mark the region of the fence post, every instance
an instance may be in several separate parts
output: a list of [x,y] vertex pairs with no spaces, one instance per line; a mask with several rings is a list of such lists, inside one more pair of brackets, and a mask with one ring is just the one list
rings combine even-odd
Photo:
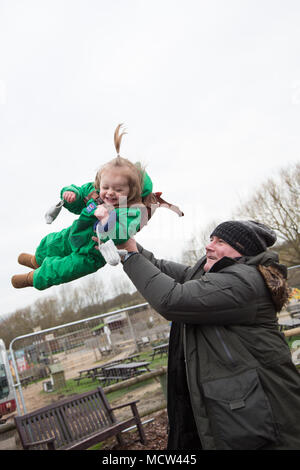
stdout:
[[135,351],[138,352],[138,346],[136,338],[133,327],[131,321],[129,312],[126,312],[126,314],[128,321],[129,326],[132,338],[133,338],[135,345]]

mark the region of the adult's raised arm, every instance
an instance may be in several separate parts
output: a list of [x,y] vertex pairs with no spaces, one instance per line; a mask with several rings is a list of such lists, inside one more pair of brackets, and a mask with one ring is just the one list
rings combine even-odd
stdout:
[[254,268],[242,264],[233,271],[229,267],[218,273],[207,273],[199,279],[187,281],[182,284],[161,270],[158,263],[153,262],[138,253],[129,258],[124,264],[124,270],[139,291],[155,310],[168,320],[186,323],[218,325],[241,324],[248,324],[254,321],[257,310],[257,273]]
[[169,276],[173,279],[180,283],[184,282],[184,280],[188,274],[191,267],[187,266],[183,264],[171,261],[160,259],[156,259],[153,253],[143,248],[140,244],[136,242],[134,238],[130,238],[127,242],[117,247],[125,249],[129,252],[138,252],[152,264],[158,268],[162,272]]

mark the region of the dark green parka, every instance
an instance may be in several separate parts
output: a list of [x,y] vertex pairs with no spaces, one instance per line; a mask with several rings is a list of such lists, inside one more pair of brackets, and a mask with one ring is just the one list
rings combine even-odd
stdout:
[[[300,449],[300,375],[291,360],[290,351],[283,334],[279,332],[275,306],[286,293],[282,283],[284,267],[278,264],[277,254],[268,251],[254,257],[244,257],[237,260],[225,257],[218,261],[208,273],[204,272],[205,257],[192,268],[176,263],[155,259],[151,253],[139,246],[140,254],[133,255],[124,264],[124,270],[140,292],[156,311],[172,322],[169,346],[168,385],[169,449],[227,449],[236,450],[259,449]],[[269,285],[273,286],[271,291],[257,266],[263,266],[268,269],[275,266],[275,277]]]

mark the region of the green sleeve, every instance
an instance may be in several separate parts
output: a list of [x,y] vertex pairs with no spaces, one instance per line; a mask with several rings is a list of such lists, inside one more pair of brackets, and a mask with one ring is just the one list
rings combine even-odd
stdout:
[[77,186],[72,184],[63,188],[62,189],[60,195],[61,199],[63,199],[63,193],[67,191],[71,191],[75,193],[76,195],[76,199],[73,203],[69,203],[65,201],[63,206],[71,212],[76,214],[80,214],[82,210],[83,210],[85,206],[84,199],[89,193],[95,190],[94,185],[94,184],[90,182],[81,186]]
[[69,238],[69,241],[72,247],[72,249],[76,251],[80,249],[84,246],[88,247],[92,242],[91,238],[93,235],[93,226],[98,220],[94,215],[97,205],[93,199],[90,199],[87,204],[81,212],[79,218],[74,221],[71,227]]

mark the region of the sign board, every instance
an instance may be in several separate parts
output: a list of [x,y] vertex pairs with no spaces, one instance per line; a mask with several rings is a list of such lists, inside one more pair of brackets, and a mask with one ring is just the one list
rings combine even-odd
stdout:
[[46,335],[45,336],[45,340],[48,341],[54,340],[54,338],[55,338],[53,333]]
[[126,312],[118,314],[109,316],[104,319],[104,322],[107,324],[127,319],[127,317]]

